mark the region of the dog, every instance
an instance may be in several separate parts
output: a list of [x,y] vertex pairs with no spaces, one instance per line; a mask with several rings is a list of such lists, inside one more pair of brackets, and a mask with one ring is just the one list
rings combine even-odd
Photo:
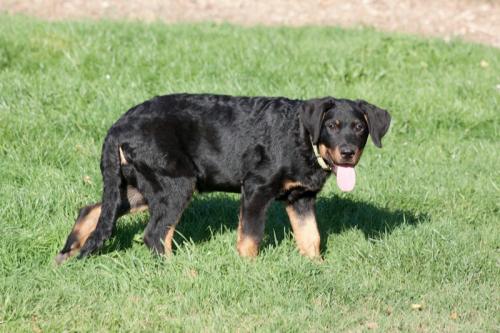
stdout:
[[241,97],[207,94],[172,94],[153,98],[128,110],[109,130],[103,144],[101,163],[103,182],[102,202],[82,208],[63,248],[56,258],[58,264],[79,252],[79,258],[84,258],[98,250],[111,235],[119,216],[149,209],[150,217],[144,236],[144,243],[156,254],[168,254],[172,253],[172,240],[176,226],[195,191],[202,192],[220,191],[242,193],[237,232],[237,252],[244,257],[256,257],[264,230],[266,210],[273,200],[284,201],[298,249],[302,255],[312,258],[320,258],[320,237],[316,223],[315,198],[331,175],[336,173],[337,183],[342,191],[351,191],[355,183],[354,167],[358,164],[369,135],[376,147],[381,147],[381,140],[388,130],[391,118],[387,111],[363,100],[338,99],[331,97],[303,100],[294,100],[282,97]]

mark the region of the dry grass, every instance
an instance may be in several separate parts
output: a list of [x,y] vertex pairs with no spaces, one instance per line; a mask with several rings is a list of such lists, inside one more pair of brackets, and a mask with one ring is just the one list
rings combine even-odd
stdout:
[[438,36],[446,39],[459,38],[500,47],[500,1],[490,0],[311,0],[259,0],[255,1],[239,0],[150,0],[146,1],[130,0],[125,1],[119,0],[2,0],[0,4],[0,9],[12,13],[22,13],[52,20],[79,19],[87,18],[98,19],[102,18],[173,22],[198,22],[203,21],[226,22],[245,25],[283,25],[290,26],[321,25],[351,27],[356,26],[370,26],[383,31],[400,32],[430,36]]

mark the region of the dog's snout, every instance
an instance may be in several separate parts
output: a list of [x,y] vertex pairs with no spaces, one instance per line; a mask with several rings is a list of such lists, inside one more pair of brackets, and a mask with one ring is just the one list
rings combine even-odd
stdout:
[[354,156],[355,152],[354,149],[353,149],[349,147],[341,147],[340,150],[341,157],[344,159],[350,159]]

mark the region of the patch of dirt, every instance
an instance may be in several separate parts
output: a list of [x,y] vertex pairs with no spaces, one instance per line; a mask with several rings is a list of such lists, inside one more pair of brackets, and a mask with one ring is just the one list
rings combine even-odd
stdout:
[[0,0],[0,11],[11,13],[22,13],[50,20],[80,19],[84,18],[99,19],[103,18],[153,21],[158,20],[170,23],[210,21],[215,22],[229,22],[242,25],[286,25],[291,26],[314,25],[331,25],[347,27],[358,26],[370,26],[383,31],[392,31],[431,36],[436,36],[447,39],[456,37],[475,42],[500,47],[500,0],[320,0],[142,0]]

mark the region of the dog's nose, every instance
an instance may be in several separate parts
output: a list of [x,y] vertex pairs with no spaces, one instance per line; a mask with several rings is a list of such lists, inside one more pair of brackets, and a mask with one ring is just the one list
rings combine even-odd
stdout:
[[355,152],[352,148],[348,147],[343,147],[341,148],[340,149],[340,153],[342,157],[342,158],[346,159],[350,159],[354,156]]

